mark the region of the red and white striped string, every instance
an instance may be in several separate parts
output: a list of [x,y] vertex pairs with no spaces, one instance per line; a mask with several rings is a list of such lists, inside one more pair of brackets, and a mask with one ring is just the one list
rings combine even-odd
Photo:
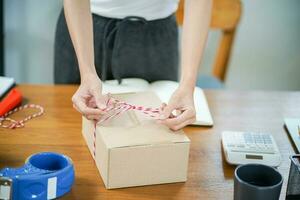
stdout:
[[93,142],[93,149],[94,159],[96,156],[96,130],[97,124],[101,124],[101,123],[109,120],[127,111],[131,110],[135,110],[140,112],[152,118],[158,118],[160,114],[161,110],[160,108],[153,108],[141,106],[138,106],[126,103],[126,102],[115,99],[111,97],[110,96],[106,104],[107,107],[104,110],[102,110],[107,112],[107,114],[102,117],[99,121],[95,121],[94,125]]
[[93,154],[95,160],[96,157],[96,132],[97,122],[95,122],[94,125],[93,140]]
[[155,118],[159,116],[161,110],[158,108],[153,108],[141,106],[132,105],[127,103],[126,102],[117,100],[118,99],[109,98],[107,104],[107,109],[106,107],[103,111],[107,112],[108,114],[102,117],[97,123],[101,123],[105,121],[109,120],[129,110],[136,110],[141,112],[150,117]]
[[[24,127],[26,122],[32,119],[40,116],[44,113],[44,109],[42,106],[34,104],[26,104],[26,105],[18,107],[8,112],[2,116],[0,118],[0,127],[4,128],[8,128],[11,129]],[[40,110],[38,112],[28,116],[25,118],[21,120],[18,120],[18,121],[8,117],[9,116],[12,114],[25,109],[29,109],[30,108],[36,109]],[[4,124],[5,121],[9,123],[8,124]]]

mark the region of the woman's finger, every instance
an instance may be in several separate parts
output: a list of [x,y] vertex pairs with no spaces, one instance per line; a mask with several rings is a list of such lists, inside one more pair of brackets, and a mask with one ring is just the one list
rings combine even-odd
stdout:
[[85,117],[89,120],[94,120],[99,121],[100,120],[102,116],[100,115],[86,115]]
[[93,92],[93,96],[95,100],[95,102],[98,108],[102,110],[103,110],[107,107],[106,103],[107,101],[107,97],[106,95],[102,95],[100,90],[98,91],[99,90],[94,90]]
[[99,109],[93,108],[88,107],[84,102],[80,100],[76,100],[74,103],[78,111],[84,115],[104,115],[106,112]]
[[171,128],[172,127],[174,127],[185,122],[185,121],[189,120],[194,117],[195,117],[194,111],[190,109],[183,111],[182,113],[177,116],[163,120],[161,120],[161,123]]
[[176,108],[176,106],[172,104],[170,104],[166,105],[163,109],[161,115],[160,113],[159,119],[163,120],[168,119],[171,115],[172,117],[172,113]]
[[190,118],[192,119],[187,120],[180,124],[175,126],[171,127],[171,130],[176,131],[183,128],[188,125],[189,125],[195,122],[196,119],[194,118]]
[[86,103],[88,107],[93,108],[97,108],[96,102],[94,98],[91,98],[87,100]]

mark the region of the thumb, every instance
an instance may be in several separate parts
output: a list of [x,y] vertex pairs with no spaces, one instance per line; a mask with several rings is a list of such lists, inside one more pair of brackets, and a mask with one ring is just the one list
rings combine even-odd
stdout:
[[106,101],[105,96],[102,95],[100,91],[96,90],[98,91],[93,91],[93,95],[95,99],[95,102],[98,108],[103,110],[104,109],[106,108],[106,103],[105,103]]
[[165,119],[169,118],[172,113],[172,112],[175,108],[176,107],[172,104],[168,104],[167,106],[166,104],[166,108],[165,106],[160,116],[160,119]]

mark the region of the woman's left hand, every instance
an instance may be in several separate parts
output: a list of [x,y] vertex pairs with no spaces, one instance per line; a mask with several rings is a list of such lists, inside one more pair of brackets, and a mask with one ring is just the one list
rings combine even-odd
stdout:
[[160,119],[158,119],[158,122],[167,126],[172,130],[176,131],[196,121],[196,113],[194,104],[193,91],[189,91],[184,88],[179,87],[172,95],[170,99],[168,104],[163,104],[162,107],[162,112],[160,116]]

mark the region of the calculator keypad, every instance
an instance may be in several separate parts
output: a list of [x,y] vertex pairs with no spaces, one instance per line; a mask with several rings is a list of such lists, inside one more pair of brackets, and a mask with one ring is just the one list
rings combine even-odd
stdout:
[[255,153],[273,154],[277,153],[273,143],[272,136],[269,134],[262,133],[242,132],[232,132],[232,134],[226,134],[224,139],[225,139],[227,147],[233,152]]

